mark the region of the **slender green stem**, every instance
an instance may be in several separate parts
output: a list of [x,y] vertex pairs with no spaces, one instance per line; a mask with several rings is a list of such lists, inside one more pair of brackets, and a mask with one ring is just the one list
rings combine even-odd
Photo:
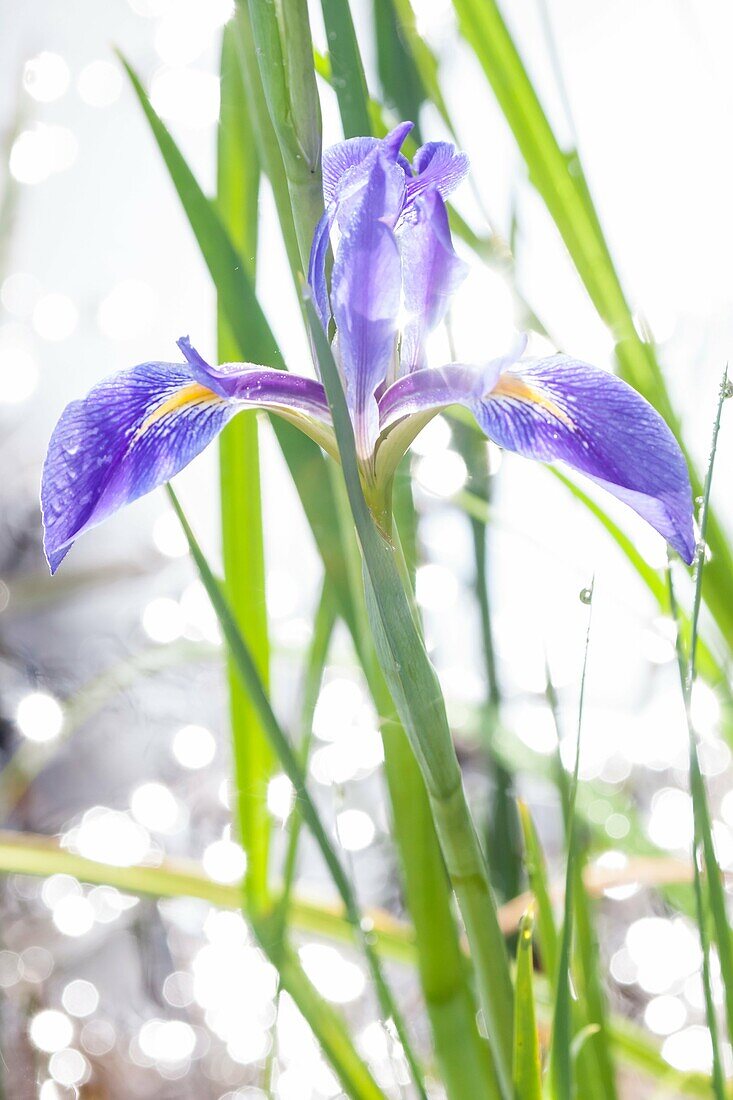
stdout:
[[441,689],[421,636],[417,612],[402,578],[406,573],[397,545],[376,527],[366,503],[360,481],[352,427],[340,378],[326,336],[316,316],[312,301],[306,301],[312,336],[333,418],[350,504],[359,536],[364,562],[367,606],[380,664],[416,757],[420,765],[448,873],[464,918],[501,1093],[508,1098],[511,1094],[512,1028],[513,996],[505,944],[498,922],[486,865],[466,799],[461,773],[450,733]]
[[566,872],[563,927],[559,953],[550,1057],[550,1084],[553,1100],[572,1100],[573,1090],[572,1063],[572,1022],[573,1018],[570,973],[573,930],[574,894],[576,883],[576,861],[578,857],[578,830],[575,812],[577,794],[581,748],[581,734],[592,612],[593,583],[588,593],[590,603],[579,701],[577,735],[573,773],[569,792],[568,815],[567,868]]
[[[711,942],[710,925],[715,931],[725,996],[726,1017],[729,1035],[733,1035],[733,945],[728,918],[725,892],[715,850],[708,799],[699,760],[698,741],[692,714],[692,696],[696,675],[696,663],[698,644],[698,625],[702,595],[712,482],[724,401],[730,395],[727,365],[721,383],[713,428],[712,439],[704,487],[700,526],[701,540],[697,550],[695,584],[690,624],[689,650],[686,661],[682,645],[679,612],[670,568],[668,574],[670,604],[677,626],[677,656],[688,728],[690,781],[694,820],[693,856],[695,900],[703,957],[702,973],[708,1026],[713,1050],[713,1080],[715,1093],[719,1100],[727,1094],[716,1011],[713,997],[710,967]],[[701,862],[705,872],[703,880]]]
[[301,268],[300,254],[287,182],[280,150],[266,103],[252,32],[249,11],[245,4],[239,3],[234,18],[231,24],[236,41],[238,58],[246,91],[246,101],[256,143],[257,155],[271,186],[281,230],[291,271],[295,280]]
[[274,0],[248,0],[253,35],[265,97],[280,150],[291,199],[293,217],[303,272],[307,271],[313,233],[323,210],[321,158],[320,111],[313,65],[312,44],[305,0],[283,0],[277,7]]
[[379,717],[385,756],[385,774],[389,791],[393,831],[403,873],[407,905],[414,927],[418,966],[442,1080],[451,1100],[471,1100],[477,1093],[489,1100],[499,1095],[485,1044],[478,1033],[474,1000],[469,986],[467,969],[460,950],[443,860],[423,779],[377,659],[364,600],[361,559],[344,482],[336,465],[331,468],[356,617],[353,632],[354,643]]

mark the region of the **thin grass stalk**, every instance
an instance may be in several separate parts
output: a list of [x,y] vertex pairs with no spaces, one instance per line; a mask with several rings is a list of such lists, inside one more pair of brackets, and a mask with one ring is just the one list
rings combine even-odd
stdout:
[[571,1007],[575,1037],[572,1046],[575,1053],[575,1072],[578,1090],[590,1100],[616,1100],[616,1088],[613,1061],[610,1055],[604,996],[599,976],[600,961],[594,933],[589,899],[584,885],[585,851],[578,838],[581,823],[577,821],[571,782],[564,767],[560,750],[562,735],[559,714],[559,700],[547,661],[545,694],[557,736],[557,748],[554,758],[554,777],[561,805],[567,846],[573,841],[575,849],[575,862],[573,892],[574,972],[576,999]]
[[543,851],[528,807],[524,802],[520,801],[518,805],[520,820],[522,826],[525,849],[525,864],[530,888],[535,904],[535,922],[539,944],[540,958],[554,998],[558,968],[558,938]]
[[[246,413],[234,419],[221,434],[219,449],[222,549],[227,597],[266,688],[269,680],[269,653],[257,414]],[[259,165],[253,151],[253,134],[245,102],[232,24],[224,30],[221,61],[222,104],[217,146],[217,208],[229,234],[248,265],[248,275],[254,282],[257,250]],[[230,657],[228,661],[228,678],[231,734],[235,745],[233,754],[240,837],[247,859],[245,887],[248,909],[263,910],[268,900],[268,858],[271,820],[266,801],[267,787],[272,765],[272,753],[264,732]],[[218,358],[221,363],[235,360],[240,350],[230,330],[223,307],[217,306]],[[256,317],[247,319],[254,330]]]
[[[706,537],[708,529],[712,483],[724,402],[731,394],[726,366],[720,386],[700,515],[700,542],[697,549],[695,584],[690,624],[689,650],[686,659],[682,645],[679,611],[670,568],[668,574],[670,603],[677,626],[677,653],[689,738],[690,783],[694,820],[694,836],[693,851],[695,899],[703,954],[703,981],[709,1030],[713,1047],[713,1076],[716,1093],[725,1092],[724,1074],[710,974],[711,924],[715,934],[723,982],[726,1018],[729,1036],[733,1035],[733,946],[727,915],[726,896],[712,834],[712,823],[704,780],[699,762],[698,739],[692,715],[692,694],[697,672],[698,626],[706,561]],[[705,873],[703,880],[701,862]]]
[[554,1009],[551,1041],[549,1075],[550,1090],[553,1100],[573,1100],[573,1055],[572,1051],[573,1013],[570,978],[573,934],[574,893],[579,834],[576,821],[575,808],[578,790],[582,724],[592,615],[593,582],[588,592],[589,609],[578,711],[577,736],[573,772],[569,792],[567,853],[563,926],[559,952],[557,977],[555,985]]
[[396,542],[376,527],[367,506],[360,483],[352,427],[341,383],[328,341],[309,297],[306,302],[311,332],[331,410],[349,498],[363,553],[367,606],[380,664],[423,774],[434,821],[450,879],[464,918],[501,1093],[508,1098],[511,1094],[511,1073],[513,996],[506,949],[498,922],[486,865],[466,799],[459,766],[448,725],[442,693],[421,636],[418,616],[403,579],[406,574]]
[[[188,542],[190,552],[218,619],[243,684],[285,772],[294,787],[304,819],[318,846],[327,868],[343,902],[346,915],[365,956],[381,1009],[387,1020],[392,1020],[405,1054],[419,1097],[425,1096],[421,1072],[411,1046],[410,1039],[398,1008],[384,977],[378,956],[364,927],[352,886],[329,839],[306,785],[302,769],[295,752],[275,716],[250,652],[241,633],[221,587],[214,576],[189,524],[172,487],[168,484],[168,494]],[[270,919],[266,927],[271,936],[280,931],[279,923]],[[269,948],[270,954],[282,948],[279,942]]]

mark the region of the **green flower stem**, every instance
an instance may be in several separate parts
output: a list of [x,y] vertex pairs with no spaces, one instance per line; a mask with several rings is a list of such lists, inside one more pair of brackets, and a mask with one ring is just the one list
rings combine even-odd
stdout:
[[[225,589],[240,630],[247,641],[265,687],[268,682],[269,654],[257,415],[244,412],[225,428],[219,443],[222,540]],[[223,224],[248,265],[247,275],[254,281],[257,248],[259,165],[252,151],[253,135],[242,82],[233,25],[229,24],[224,31],[221,63],[222,103],[217,152],[217,207]],[[229,701],[240,840],[247,856],[245,892],[251,911],[265,908],[268,898],[268,858],[271,821],[266,802],[267,786],[272,766],[272,750],[230,656],[228,663]],[[240,351],[230,329],[221,303],[217,313],[219,362],[235,361]]]
[[[246,104],[255,138],[258,158],[271,187],[290,268],[294,276],[300,271],[300,252],[294,223],[290,197],[281,154],[266,102],[253,37],[248,7],[244,4],[238,4],[234,18],[230,24],[233,28],[236,41],[238,58],[246,91]],[[247,155],[251,155],[251,150],[246,150]]]
[[305,0],[284,0],[277,8],[273,0],[248,0],[252,31],[266,101],[281,153],[290,196],[302,270],[306,272],[314,230],[323,210],[321,163],[320,112],[313,64],[311,37]]
[[508,1100],[512,1093],[512,1039],[513,993],[505,944],[499,925],[485,861],[468,807],[438,679],[426,652],[411,594],[402,579],[405,570],[397,544],[376,526],[366,504],[359,476],[352,426],[338,372],[328,341],[315,313],[312,301],[308,298],[307,307],[311,331],[331,409],[350,503],[363,554],[367,606],[380,665],[422,772],[437,833],[451,883],[463,915],[501,1093]]
[[364,599],[361,558],[352,520],[346,488],[338,468],[332,463],[330,467],[356,614],[354,642],[379,718],[385,757],[384,765],[392,813],[392,829],[403,875],[407,905],[414,927],[418,968],[442,1080],[450,1100],[472,1100],[477,1094],[488,1100],[500,1096],[486,1045],[478,1032],[475,1005],[451,907],[450,891],[422,774],[399,717],[376,655]]

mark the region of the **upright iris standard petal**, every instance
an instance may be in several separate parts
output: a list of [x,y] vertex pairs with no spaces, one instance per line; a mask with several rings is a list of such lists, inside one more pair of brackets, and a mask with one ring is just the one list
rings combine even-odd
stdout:
[[410,122],[403,122],[381,139],[370,137],[355,137],[336,144],[323,151],[322,168],[324,202],[327,207],[338,198],[338,191],[353,169],[363,164],[366,159],[377,150],[383,153],[390,159],[398,162],[407,174],[411,174],[409,163],[399,152],[405,138],[414,125]]
[[398,236],[402,263],[403,303],[406,319],[403,327],[400,358],[400,374],[410,373],[425,366],[424,340],[442,321],[449,306],[451,297],[465,277],[467,269],[465,264],[457,257],[453,248],[445,205],[439,191],[434,186],[417,198],[415,205],[415,223],[403,227]]
[[436,189],[444,199],[450,195],[466,176],[469,170],[469,159],[464,153],[458,152],[452,144],[441,142],[431,142],[420,147],[413,158],[414,179],[408,180],[407,191],[408,203],[412,203],[420,195],[430,189]]
[[341,238],[334,263],[331,298],[338,336],[337,352],[343,373],[347,400],[354,424],[357,451],[363,460],[369,459],[376,441],[379,426],[375,392],[388,375],[396,349],[397,323],[401,291],[400,257],[394,234],[389,226],[394,224],[404,198],[404,175],[401,169],[381,154],[371,163],[368,175],[348,218],[341,226]]
[[[326,265],[332,230],[335,222],[339,228],[350,220],[377,157],[399,166],[405,179],[412,175],[410,165],[399,150],[413,124],[405,121],[381,139],[370,137],[356,137],[337,144],[324,151],[322,168],[325,210],[316,228],[309,258],[308,281],[313,292],[316,308],[324,328],[328,327],[331,315],[326,276]],[[394,223],[402,212],[402,202],[392,215]]]
[[693,559],[695,547],[692,518],[691,488],[686,464],[673,433],[655,409],[632,388],[612,374],[576,360],[555,356],[500,376],[491,394],[471,407],[485,433],[504,448],[541,461],[561,460],[591,478],[633,509],[656,529],[689,564]]
[[317,381],[266,368],[237,363],[211,368],[186,341],[180,341],[189,361],[183,364],[148,363],[110,377],[93,388],[84,400],[72,402],[65,410],[52,435],[42,477],[41,500],[45,533],[44,548],[51,569],[54,573],[77,537],[122,507],[169,480],[205,448],[239,409],[256,406],[274,411],[293,422],[333,454],[335,449],[329,411],[323,390]]

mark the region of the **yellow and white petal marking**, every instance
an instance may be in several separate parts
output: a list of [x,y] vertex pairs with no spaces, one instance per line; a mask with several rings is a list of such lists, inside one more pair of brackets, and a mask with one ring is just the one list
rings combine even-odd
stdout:
[[185,408],[210,404],[223,404],[227,402],[212,390],[196,382],[184,386],[164,401],[148,415],[135,434],[135,441],[144,434],[151,426],[167,416],[175,413]]
[[542,409],[572,430],[576,427],[570,416],[553,400],[539,389],[525,381],[520,375],[509,372],[504,372],[500,376],[496,384],[488,395],[488,399],[497,398],[504,398],[532,405]]

